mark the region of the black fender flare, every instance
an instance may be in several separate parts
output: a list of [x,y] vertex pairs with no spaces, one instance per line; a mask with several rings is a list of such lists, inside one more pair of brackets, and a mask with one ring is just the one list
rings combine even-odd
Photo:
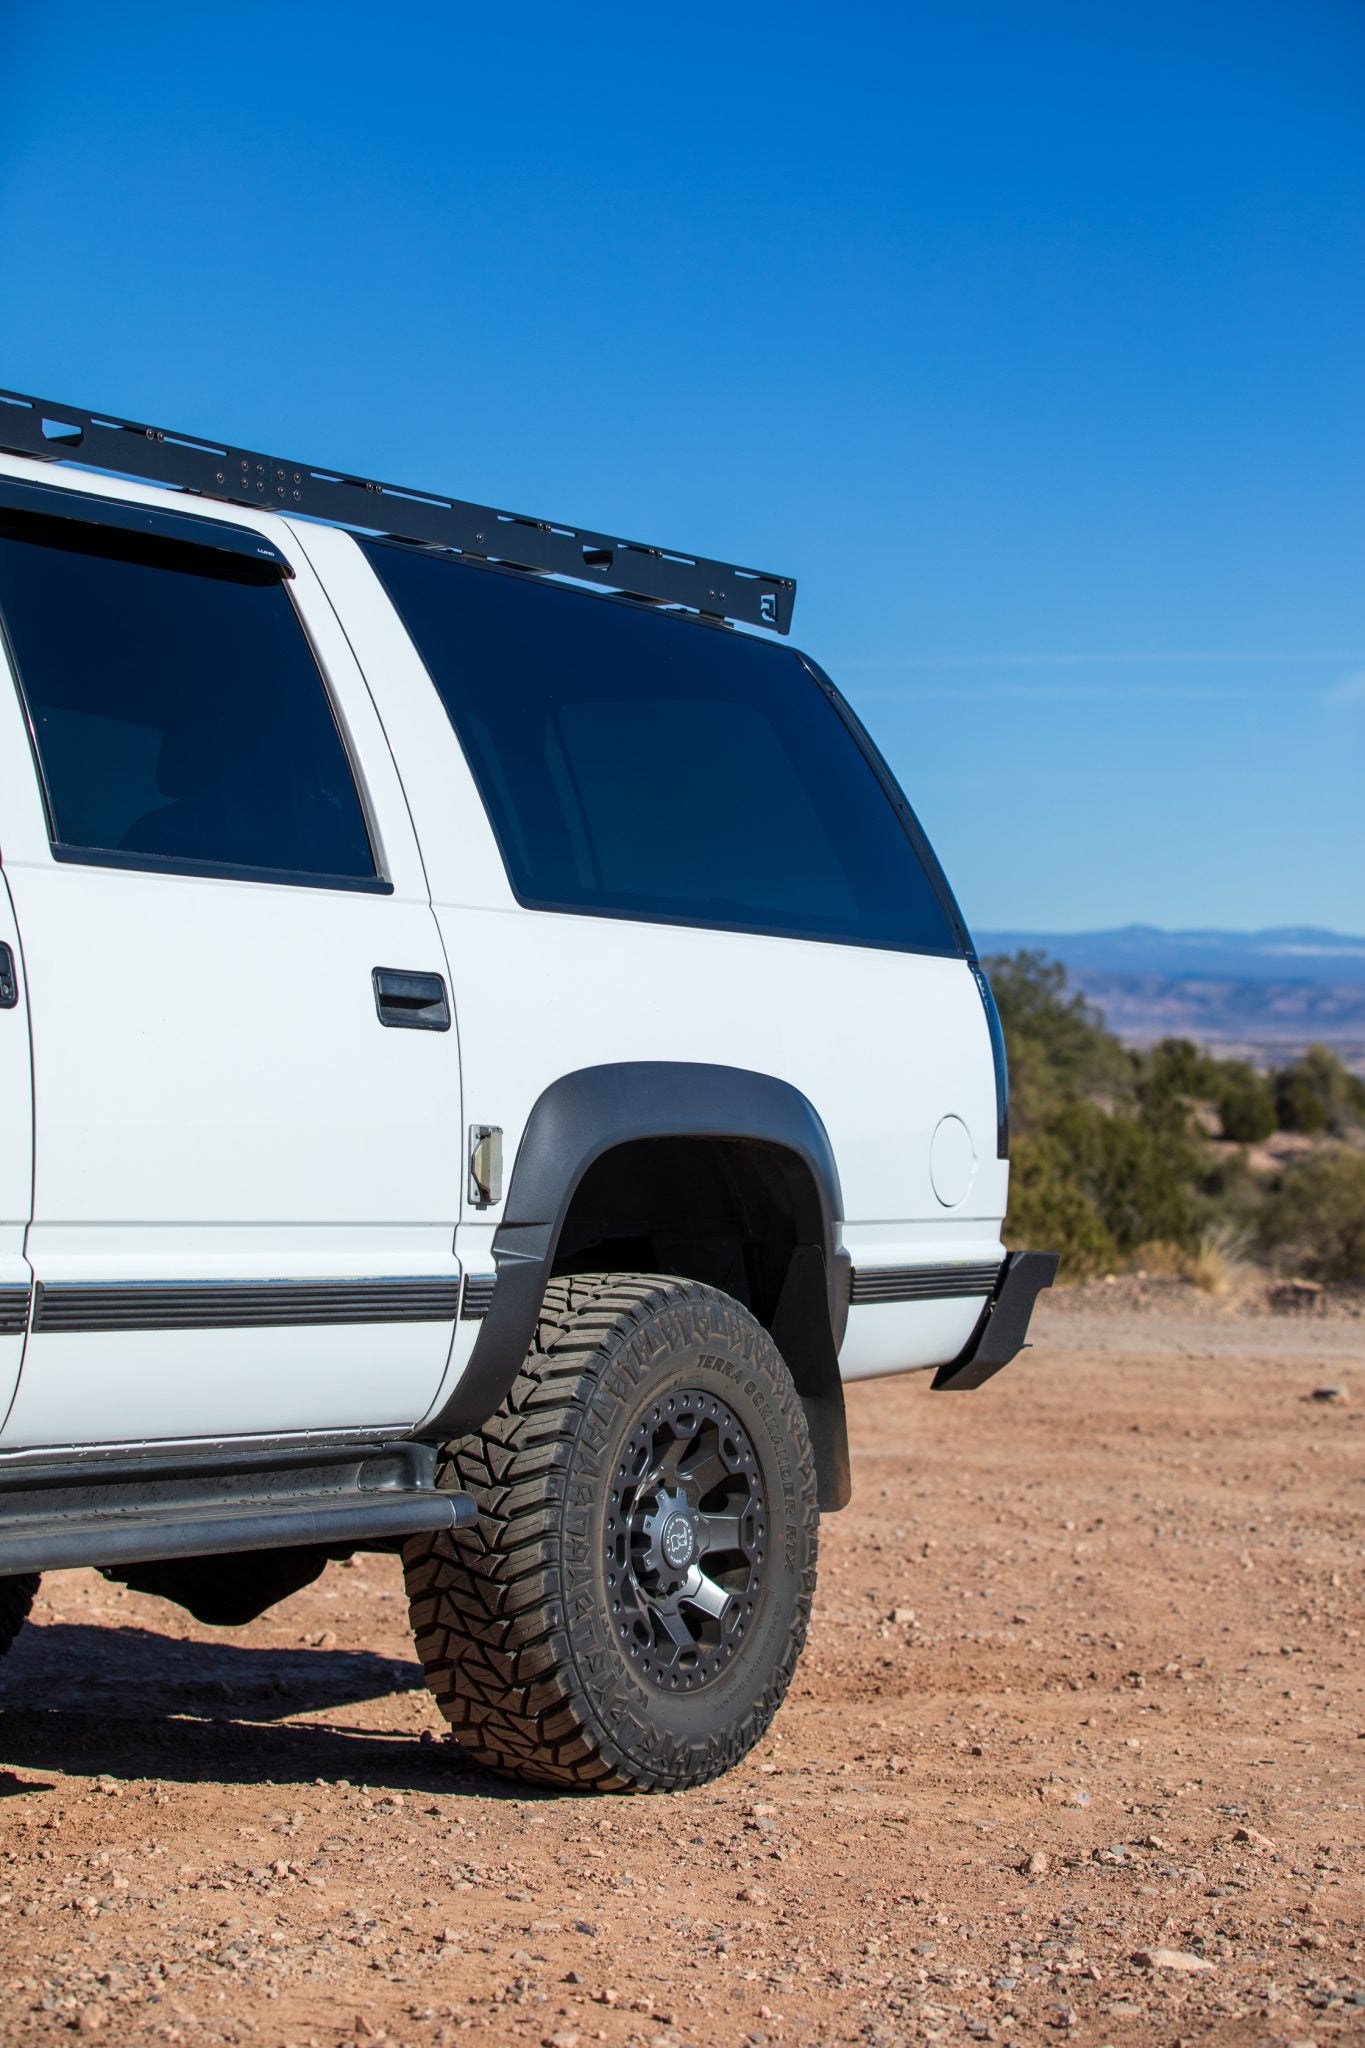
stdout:
[[[582,1176],[595,1161],[617,1146],[648,1138],[707,1138],[765,1143],[796,1155],[809,1172],[818,1203],[817,1240],[807,1248],[821,1257],[824,1302],[818,1339],[823,1382],[836,1367],[847,1316],[849,1259],[841,1244],[843,1201],[836,1164],[826,1129],[810,1100],[790,1083],[757,1071],[701,1063],[649,1061],[605,1064],[570,1072],[547,1087],[531,1109],[515,1160],[492,1250],[497,1274],[490,1304],[466,1368],[441,1408],[414,1432],[425,1439],[459,1436],[480,1428],[500,1406],[530,1346],[565,1217]],[[812,1303],[809,1270],[804,1291],[808,1312]],[[821,1385],[826,1401],[836,1391]]]

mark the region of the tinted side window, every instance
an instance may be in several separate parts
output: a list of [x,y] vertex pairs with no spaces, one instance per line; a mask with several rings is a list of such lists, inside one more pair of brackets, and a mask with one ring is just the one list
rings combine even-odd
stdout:
[[471,764],[518,897],[530,906],[945,953],[960,951],[945,913],[892,804],[840,714],[791,650],[571,591],[371,542],[366,549],[421,652]]
[[60,856],[92,852],[123,865],[220,867],[355,881],[374,878],[374,862],[356,786],[319,672],[287,593],[275,572],[207,550],[80,527],[67,534],[56,522],[7,518],[0,532],[0,612],[20,679],[43,775],[54,847]]

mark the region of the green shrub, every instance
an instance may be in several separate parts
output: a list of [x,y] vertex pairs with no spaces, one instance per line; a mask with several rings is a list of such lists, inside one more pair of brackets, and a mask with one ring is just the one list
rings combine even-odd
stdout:
[[1339,1057],[1325,1046],[1314,1045],[1292,1066],[1278,1071],[1274,1078],[1277,1114],[1280,1128],[1313,1135],[1328,1130],[1339,1135],[1365,1120],[1365,1083],[1349,1072]]
[[1018,1136],[1012,1143],[1009,1203],[1004,1237],[1011,1248],[1045,1248],[1061,1254],[1060,1276],[1065,1281],[1079,1280],[1113,1269],[1119,1262],[1118,1248],[1087,1194],[1078,1185],[1065,1147],[1052,1134],[1032,1132]]
[[1102,1015],[1078,992],[1068,994],[1065,967],[1037,952],[1024,951],[1012,956],[997,956],[984,962],[1003,1024],[1010,1066],[1012,1107],[1016,1128],[1025,1129],[1071,1096],[1099,1093],[1112,1096],[1131,1093],[1134,1063],[1116,1038],[1103,1027]]
[[1263,1218],[1263,1240],[1286,1260],[1320,1280],[1365,1280],[1365,1153],[1345,1144],[1333,1144],[1303,1155],[1286,1169],[1267,1200]]
[[1240,1144],[1256,1144],[1269,1137],[1277,1127],[1276,1092],[1270,1080],[1245,1062],[1227,1061],[1218,1064],[1213,1097],[1224,1138]]
[[1091,1101],[1070,1102],[1051,1122],[1050,1131],[1065,1157],[1072,1182],[1086,1197],[1121,1254],[1127,1254],[1146,1241],[1159,1240],[1183,1246],[1192,1243],[1196,1230],[1194,1187],[1200,1164],[1199,1155],[1182,1133],[1112,1113]]
[[1183,1039],[1165,1039],[1150,1048],[1140,1059],[1138,1089],[1145,1112],[1151,1113],[1169,1105],[1185,1106],[1195,1101],[1211,1099],[1219,1086],[1220,1064],[1199,1049],[1193,1042]]
[[1273,1079],[1278,1127],[1285,1130],[1305,1134],[1319,1134],[1327,1128],[1327,1110],[1320,1093],[1310,1078],[1295,1067],[1278,1071]]

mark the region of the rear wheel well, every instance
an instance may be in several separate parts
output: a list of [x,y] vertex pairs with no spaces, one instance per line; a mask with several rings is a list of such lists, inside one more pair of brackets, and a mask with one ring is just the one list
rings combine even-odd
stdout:
[[820,1196],[810,1167],[785,1146],[748,1139],[661,1136],[632,1140],[609,1149],[583,1173],[563,1219],[552,1267],[553,1276],[610,1271],[667,1273],[713,1286],[739,1300],[772,1335],[790,1371],[805,1408],[816,1455],[822,1510],[843,1506],[850,1490],[842,1388],[829,1310]]

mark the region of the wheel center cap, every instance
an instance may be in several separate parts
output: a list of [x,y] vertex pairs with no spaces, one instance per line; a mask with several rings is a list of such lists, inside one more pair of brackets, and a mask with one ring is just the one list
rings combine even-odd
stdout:
[[668,1565],[675,1570],[684,1568],[691,1564],[696,1554],[697,1547],[696,1534],[690,1517],[679,1511],[669,1516],[661,1535],[661,1551]]

